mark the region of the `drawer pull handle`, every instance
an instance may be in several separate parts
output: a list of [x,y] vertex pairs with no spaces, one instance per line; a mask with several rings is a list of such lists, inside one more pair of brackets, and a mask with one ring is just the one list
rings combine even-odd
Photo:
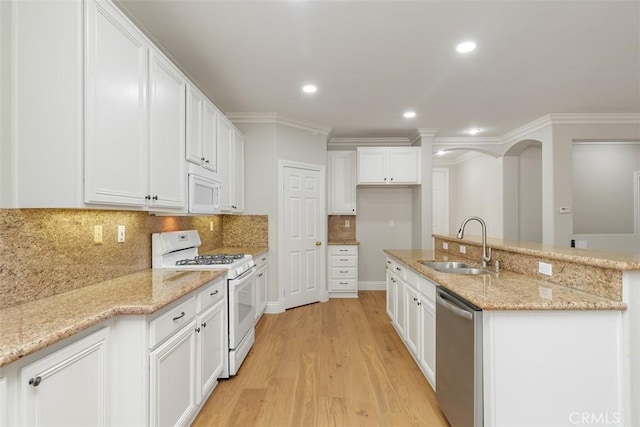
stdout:
[[340,259],[340,261],[345,262],[349,261],[347,260],[349,259]]
[[344,274],[348,273],[348,271],[340,271],[340,273]]
[[348,249],[341,249],[338,251],[343,252],[348,252]]
[[348,285],[348,282],[338,282],[342,285]]
[[175,321],[185,316],[185,312],[183,310],[180,315],[176,317],[173,318],[173,321]]
[[397,272],[398,271],[402,271],[402,269],[398,267],[396,267]]
[[265,257],[260,260],[265,261],[266,261],[267,258]]
[[386,260],[387,264],[391,264],[391,261],[387,261]]
[[34,387],[36,387],[40,385],[42,379],[41,376],[36,376],[35,378],[31,378],[28,383]]
[[264,276],[263,275],[263,273],[261,273],[257,276],[260,277]]
[[215,290],[214,292],[210,293],[210,296],[213,296],[219,293],[219,290]]

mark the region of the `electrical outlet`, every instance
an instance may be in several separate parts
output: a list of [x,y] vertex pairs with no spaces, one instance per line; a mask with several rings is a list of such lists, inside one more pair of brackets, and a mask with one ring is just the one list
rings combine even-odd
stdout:
[[125,233],[126,229],[124,225],[118,225],[117,230],[117,242],[120,243],[124,243],[126,239],[125,237]]
[[552,299],[552,289],[544,286],[539,286],[539,296],[540,298],[549,299],[549,300]]
[[209,227],[211,232],[213,232],[214,228],[214,224],[213,221],[210,221]]
[[549,276],[552,276],[552,264],[543,262],[539,262],[539,273]]
[[466,254],[466,246],[464,245],[460,245],[459,248],[459,252],[463,254]]
[[345,220],[344,225],[345,228],[350,228],[350,220]]
[[448,243],[446,242],[442,242],[442,246],[443,250],[448,250]]
[[390,221],[389,219],[389,225],[390,227],[394,227],[395,226],[395,222],[392,218]]
[[94,228],[93,239],[95,244],[102,244],[103,242],[103,229],[101,225],[95,225]]

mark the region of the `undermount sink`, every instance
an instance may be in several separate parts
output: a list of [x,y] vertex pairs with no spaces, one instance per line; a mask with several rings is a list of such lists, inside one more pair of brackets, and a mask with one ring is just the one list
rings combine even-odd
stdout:
[[480,268],[475,267],[471,265],[460,262],[448,262],[426,261],[420,261],[418,262],[427,267],[443,273],[472,275],[486,274],[490,274],[490,271]]

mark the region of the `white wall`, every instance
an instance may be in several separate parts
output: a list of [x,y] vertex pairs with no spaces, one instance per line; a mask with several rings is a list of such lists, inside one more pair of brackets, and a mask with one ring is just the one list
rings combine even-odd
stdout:
[[11,29],[11,21],[10,17],[11,9],[11,2],[4,1],[0,1],[0,206],[7,207],[12,206],[11,177],[12,172],[11,165],[11,156],[10,145],[11,137],[10,126],[11,120],[10,113],[11,91],[11,69],[10,65],[11,49],[10,39]]
[[[382,249],[407,249],[412,247],[412,188],[377,188],[357,187],[357,239],[360,243],[358,268],[359,282],[385,281],[385,255]],[[390,226],[389,220],[394,220],[394,226]]]
[[634,190],[633,175],[635,171],[640,171],[640,145],[630,144],[608,144],[574,144],[573,149],[573,232],[577,234],[634,233]]
[[[486,154],[479,154],[458,164],[451,169],[450,179],[454,175],[452,190],[450,197],[452,216],[451,226],[455,233],[463,220],[470,216],[479,216],[484,220],[487,226],[487,237],[503,238],[502,160]],[[465,230],[466,234],[481,236],[481,226],[474,220],[468,224]]]
[[522,241],[536,242],[542,243],[542,146],[531,146],[521,152],[518,158],[518,220],[519,232],[518,239]]

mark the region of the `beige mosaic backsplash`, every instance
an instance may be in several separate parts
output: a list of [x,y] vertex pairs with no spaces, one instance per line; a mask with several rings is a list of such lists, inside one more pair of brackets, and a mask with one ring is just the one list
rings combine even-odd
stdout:
[[[0,209],[0,309],[50,296],[150,268],[151,264],[151,234],[157,232],[193,229],[199,230],[202,241],[201,251],[206,252],[223,246],[223,216],[187,217],[152,216],[145,212],[60,209]],[[94,225],[103,225],[103,244],[97,244],[93,242]],[[126,243],[117,243],[117,225],[126,225]],[[251,222],[242,224],[249,228]],[[209,228],[213,221],[213,233]],[[256,234],[248,229],[248,234]],[[239,233],[234,229],[234,236]]]
[[[328,241],[331,242],[335,241],[342,242],[356,241],[356,216],[352,215],[330,215],[328,218]],[[345,227],[345,221],[349,221],[349,227]]]
[[[511,252],[493,248],[490,269],[495,261],[499,261],[501,269],[548,281],[617,301],[622,301],[622,271],[598,266],[588,265],[578,262],[565,261],[554,259],[545,259],[537,256]],[[435,237],[435,247],[437,251],[448,253],[453,258],[464,258],[477,262],[481,260],[482,250],[480,246],[465,243],[466,249],[466,255],[459,252],[460,244],[454,241],[447,240],[448,250],[443,250],[442,245],[443,240]],[[549,277],[538,272],[538,261],[549,262],[552,266],[553,276]]]
[[223,236],[223,242],[222,246],[240,247],[245,246],[268,246],[268,215],[223,215],[222,226],[224,231]]

